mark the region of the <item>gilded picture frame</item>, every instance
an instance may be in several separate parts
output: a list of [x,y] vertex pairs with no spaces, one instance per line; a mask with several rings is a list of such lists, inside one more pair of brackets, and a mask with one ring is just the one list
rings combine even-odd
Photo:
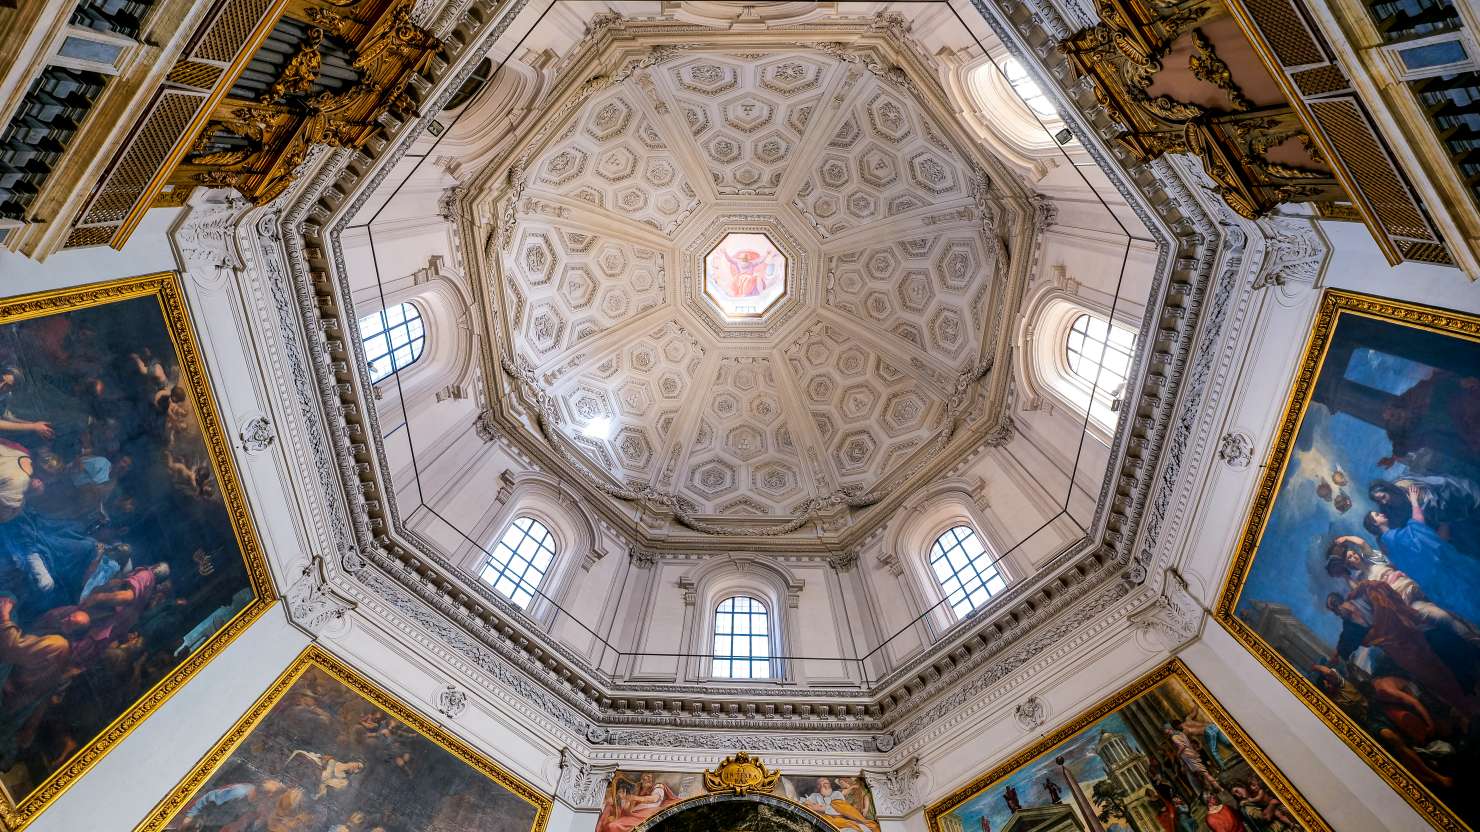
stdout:
[[1177,683],[1208,719],[1219,727],[1235,750],[1294,818],[1310,832],[1332,832],[1329,826],[1180,659],[1174,658],[1137,679],[1126,687],[1089,708],[982,774],[974,778],[926,808],[926,820],[928,832],[951,832],[960,826],[959,821],[950,828],[942,820],[992,788],[1004,785],[1011,778],[1049,753],[1074,740],[1097,724],[1169,682]]
[[310,670],[317,670],[454,757],[459,761],[533,807],[535,811],[534,820],[528,832],[545,832],[554,803],[552,798],[504,768],[412,707],[404,703],[317,645],[309,645],[211,749],[135,828],[135,832],[162,832],[174,821],[192,798],[268,718],[270,712],[292,692],[296,683]]
[[277,598],[259,538],[253,524],[233,456],[211,389],[178,275],[173,272],[162,272],[0,299],[0,327],[123,302],[155,298],[179,369],[177,378],[170,381],[193,409],[220,502],[244,563],[251,598],[110,723],[78,748],[36,786],[16,796],[0,786],[0,826],[12,832],[25,828],[112,749],[270,608]]
[[1480,342],[1480,317],[1438,308],[1330,288],[1324,292],[1256,490],[1249,513],[1238,539],[1237,549],[1213,609],[1213,618],[1426,820],[1440,830],[1464,830],[1472,828],[1310,680],[1307,668],[1298,668],[1236,613],[1276,505],[1299,435],[1323,372],[1334,372],[1326,363],[1340,319],[1348,314],[1471,342]]

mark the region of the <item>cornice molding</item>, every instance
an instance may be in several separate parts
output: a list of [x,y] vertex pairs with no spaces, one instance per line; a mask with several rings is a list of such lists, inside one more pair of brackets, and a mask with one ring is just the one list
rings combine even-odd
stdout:
[[[292,416],[279,435],[289,454],[319,475],[304,520],[331,553],[317,561],[323,577],[308,582],[356,605],[353,613],[397,633],[458,674],[478,681],[477,693],[503,702],[564,743],[578,747],[704,748],[875,755],[904,759],[997,701],[1012,687],[1121,626],[1139,610],[1183,603],[1145,585],[1151,572],[1165,568],[1170,546],[1152,547],[1181,523],[1191,473],[1210,451],[1209,384],[1228,356],[1217,348],[1241,322],[1239,297],[1251,290],[1244,248],[1259,229],[1211,215],[1176,163],[1161,161],[1112,178],[1151,229],[1171,228],[1152,299],[1160,306],[1142,329],[1141,388],[1110,449],[1118,475],[1101,492],[1101,514],[1089,539],[1010,591],[979,620],[962,626],[923,656],[890,674],[869,693],[606,685],[568,650],[537,631],[511,609],[469,589],[426,542],[406,533],[382,487],[384,453],[357,346],[343,338],[338,299],[347,292],[336,233],[425,126],[390,124],[362,151],[314,154],[299,187],[247,221],[257,236],[245,270],[261,279],[252,290],[286,362],[274,368],[274,382]],[[1008,20],[1032,42],[1046,42],[1046,33],[1015,3],[998,10],[973,0],[1009,43]],[[490,46],[523,4],[514,2],[480,35],[475,25],[454,42]],[[1109,160],[1090,123],[1069,112],[1070,123],[1102,165]],[[476,61],[463,57],[458,77],[448,79],[432,66],[424,88],[450,93]],[[1081,88],[1079,106],[1092,109],[1091,91]],[[632,558],[670,557],[633,549]],[[874,741],[878,735],[889,736],[889,753]],[[315,617],[300,605],[294,621]],[[1094,128],[1109,129],[1101,113]]]

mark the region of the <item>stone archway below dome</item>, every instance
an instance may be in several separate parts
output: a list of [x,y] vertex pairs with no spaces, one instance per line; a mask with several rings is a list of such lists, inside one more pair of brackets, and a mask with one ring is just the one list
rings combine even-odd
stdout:
[[770,794],[709,794],[680,802],[661,811],[634,828],[631,832],[839,832],[833,826],[795,802]]

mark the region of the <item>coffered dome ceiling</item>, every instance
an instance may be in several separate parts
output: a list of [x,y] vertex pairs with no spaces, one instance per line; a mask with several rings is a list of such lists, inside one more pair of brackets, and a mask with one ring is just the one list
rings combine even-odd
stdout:
[[496,208],[502,219],[493,267],[502,363],[534,392],[545,433],[567,459],[618,497],[662,501],[688,525],[707,530],[696,518],[765,518],[785,524],[828,505],[866,506],[938,454],[966,418],[983,422],[980,386],[999,332],[1004,252],[986,177],[948,126],[932,118],[907,79],[840,49],[725,51],[660,46],[572,102],[568,116],[553,116],[515,155],[511,185]]

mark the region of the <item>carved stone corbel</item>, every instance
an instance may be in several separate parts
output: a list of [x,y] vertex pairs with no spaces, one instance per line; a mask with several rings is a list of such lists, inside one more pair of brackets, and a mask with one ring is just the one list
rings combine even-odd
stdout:
[[1164,573],[1161,593],[1148,605],[1130,614],[1129,619],[1142,632],[1165,649],[1174,652],[1188,644],[1199,636],[1205,616],[1205,610],[1197,598],[1193,595],[1184,579],[1175,570],[1169,569]]
[[561,749],[560,754],[560,773],[555,795],[576,810],[601,810],[607,785],[618,767],[614,764],[594,766],[578,758],[568,749]]
[[1292,217],[1267,217],[1256,223],[1266,239],[1264,260],[1253,283],[1254,288],[1301,286],[1311,288],[1318,286],[1330,256],[1330,248],[1312,220]]
[[284,592],[284,602],[291,621],[316,639],[325,636],[332,637],[342,635],[348,626],[347,614],[356,607],[355,603],[338,595],[329,584],[325,575],[323,559],[319,556],[313,556],[301,569],[297,578]]
[[235,229],[252,204],[232,188],[196,188],[187,201],[188,210],[182,220],[174,229],[171,238],[184,271],[200,284],[218,286],[224,279],[224,272],[244,268],[235,237]]
[[917,757],[911,757],[892,770],[876,770],[864,769],[863,774],[873,793],[877,814],[883,818],[903,818],[920,808],[920,781],[924,773]]

